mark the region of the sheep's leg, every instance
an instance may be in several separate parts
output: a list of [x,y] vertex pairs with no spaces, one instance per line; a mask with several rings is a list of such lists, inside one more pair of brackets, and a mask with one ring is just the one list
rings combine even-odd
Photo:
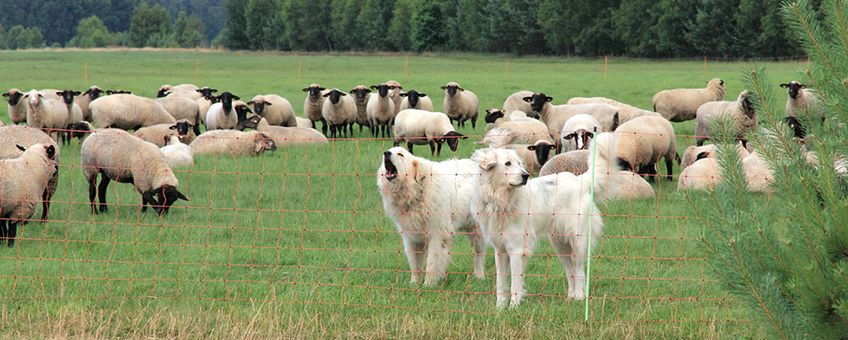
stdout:
[[106,204],[106,191],[111,180],[106,174],[102,174],[102,179],[98,188],[98,193],[100,205],[99,206],[99,212],[107,212],[108,208]]
[[325,136],[327,135],[328,126],[326,119],[322,118],[321,117],[322,127],[322,131]]
[[7,220],[5,219],[0,219],[0,241],[1,241],[6,238],[7,234]]
[[50,202],[49,189],[45,189],[45,190],[42,195],[42,212],[41,221],[42,223],[46,221],[50,205]]
[[431,151],[431,156],[435,156],[435,143],[434,141],[430,141],[429,143]]
[[473,273],[476,278],[481,279],[485,279],[485,265],[486,247],[485,242],[482,236],[481,236],[479,228],[475,228],[474,230],[467,235],[473,248],[474,259],[473,262]]
[[414,155],[413,150],[413,144],[411,142],[407,142],[407,148],[410,153]]
[[17,226],[18,222],[10,220],[8,221],[7,240],[8,238],[7,245],[9,247],[13,247],[16,236]]
[[672,182],[673,178],[673,164],[674,162],[672,157],[666,156],[665,158],[665,162],[667,169],[667,180]]
[[95,173],[93,177],[89,180],[89,198],[91,210],[92,215],[93,214],[97,214],[97,209],[95,204],[95,200],[97,193],[97,188],[96,184],[98,175]]
[[696,145],[700,147],[701,146],[703,145],[706,139],[704,138],[696,138]]
[[475,116],[475,117],[471,119],[472,129],[476,129],[477,116]]
[[440,154],[442,147],[443,143],[437,143],[437,153],[435,154],[439,155],[440,155]]
[[509,290],[507,286],[510,277],[509,264],[509,255],[503,245],[496,246],[495,255],[496,277],[496,307],[501,308],[506,307],[509,295]]

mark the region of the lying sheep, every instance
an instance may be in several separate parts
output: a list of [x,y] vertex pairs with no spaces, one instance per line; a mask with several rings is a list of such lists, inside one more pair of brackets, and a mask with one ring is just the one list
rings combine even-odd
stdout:
[[[707,144],[709,145],[697,146],[688,146],[685,150],[681,159],[681,169],[684,169],[699,159],[706,158],[718,158],[718,150],[715,144]],[[739,143],[737,149],[740,159],[744,159],[749,156],[748,150]]]
[[445,91],[445,97],[443,101],[443,109],[447,114],[451,121],[457,120],[459,127],[464,127],[467,120],[471,120],[472,128],[476,128],[476,123],[478,115],[479,101],[476,95],[471,91],[467,91],[461,87],[457,82],[449,82],[440,88]]
[[176,94],[176,95],[192,99],[200,98],[203,95],[196,91],[200,88],[193,84],[181,84],[176,86],[168,85],[164,85],[159,88],[157,92],[157,96],[159,98],[168,96],[170,94]]
[[21,100],[24,94],[19,89],[13,88],[2,95],[8,98],[8,114],[13,124],[18,124],[26,122],[26,118],[27,106],[25,100]]
[[742,166],[746,176],[747,186],[749,191],[754,192],[770,193],[772,191],[771,184],[775,182],[774,174],[767,162],[755,151],[742,160]]
[[181,142],[178,136],[174,135],[164,136],[165,145],[159,148],[163,155],[168,166],[172,168],[192,167],[194,165],[193,154],[191,147]]
[[[32,90],[25,94],[24,98],[27,102],[27,125],[34,128],[39,128],[50,134],[55,132],[58,136],[60,130],[65,128],[68,116],[66,105],[59,99],[55,99],[55,91],[52,98],[45,98],[45,94],[36,90]],[[53,139],[58,141],[58,137]]]
[[493,127],[497,127],[509,129],[514,136],[514,143],[533,143],[538,140],[544,140],[551,144],[555,144],[554,139],[550,137],[547,126],[543,122],[530,118],[522,111],[514,111],[505,116],[503,115],[504,111],[497,109],[486,110],[487,114],[485,118],[487,126],[491,123]]
[[245,121],[242,128],[250,128],[266,134],[270,136],[278,147],[282,147],[292,145],[321,144],[328,144],[327,138],[317,130],[310,128],[288,127],[273,126],[269,124],[265,118],[257,115],[253,115]]
[[488,131],[484,136],[482,141],[477,143],[485,145],[491,148],[502,148],[514,150],[522,159],[527,170],[532,173],[537,173],[549,158],[550,152],[553,148],[553,144],[546,140],[538,140],[531,144],[516,142],[517,134],[513,131],[507,128],[500,127]]
[[654,111],[660,114],[665,118],[673,122],[680,122],[695,119],[698,108],[705,103],[713,101],[720,101],[724,98],[725,92],[725,82],[717,77],[707,82],[706,88],[664,90],[655,94],[652,101]]
[[377,85],[373,85],[370,87],[378,92],[369,97],[366,107],[366,114],[371,128],[372,136],[376,138],[381,134],[383,138],[390,136],[391,132],[390,130],[392,122],[395,118],[395,106],[394,101],[389,95],[390,90],[388,85],[384,83]]
[[252,112],[246,103],[242,102],[239,97],[225,91],[220,95],[215,98],[219,101],[212,105],[206,113],[206,118],[207,130],[226,129],[232,129],[236,128],[238,124],[246,119],[248,113]]
[[747,134],[756,130],[758,125],[756,112],[748,91],[746,90],[740,93],[736,101],[715,101],[706,103],[697,109],[696,124],[696,143],[698,146],[703,145],[704,141],[710,138],[711,134],[711,125],[720,125],[716,120],[726,119],[733,122],[733,132],[735,132],[735,138],[742,141],[744,147],[747,145]]
[[91,111],[89,105],[91,101],[95,100],[101,96],[102,89],[95,85],[90,87],[85,91],[76,97],[74,101],[79,105],[82,111],[83,115],[83,120],[91,121]]
[[92,114],[93,123],[99,128],[117,128],[126,130],[133,129],[138,129],[145,126],[168,123],[175,123],[176,120],[164,109],[164,107],[153,99],[138,96],[131,94],[116,94],[98,98],[90,103]]
[[640,176],[630,171],[617,171],[607,175],[606,183],[607,189],[600,192],[600,200],[606,201],[621,200],[629,200],[636,199],[653,198],[655,194],[653,187],[644,179]]
[[531,108],[529,103],[523,100],[523,98],[532,96],[534,93],[531,91],[522,90],[512,94],[504,101],[503,108],[504,113],[508,114],[514,111],[521,111],[527,113],[532,113],[535,115],[531,118],[539,118],[537,113],[533,112],[532,108]]
[[392,99],[394,103],[395,110],[393,116],[396,116],[400,109],[400,105],[402,98],[400,95],[403,89],[400,83],[394,80],[389,80],[384,83],[389,86],[389,95]]
[[403,98],[400,104],[400,110],[409,109],[419,109],[427,111],[433,111],[433,105],[431,99],[424,93],[419,92],[414,89],[408,91],[399,95]]
[[17,158],[0,160],[0,212],[0,239],[6,239],[8,247],[13,247],[18,225],[27,223],[34,213],[36,204],[47,190],[49,182],[56,172],[56,147],[51,144],[43,144],[39,143],[26,148],[18,146],[23,153]]
[[823,118],[822,112],[812,112],[820,110],[818,98],[813,90],[806,88],[806,85],[802,84],[794,80],[789,83],[780,84],[781,88],[788,88],[788,96],[786,104],[786,115],[790,117],[797,117],[798,112],[803,112],[812,111],[809,113],[813,113],[815,117]]
[[653,181],[653,177],[657,175],[656,164],[660,158],[665,158],[668,180],[672,180],[673,166],[675,159],[679,159],[677,153],[675,132],[670,122],[662,117],[652,116],[642,116],[623,124],[615,131],[616,151],[618,159],[623,163],[623,169],[635,172],[648,177],[648,181]]
[[575,175],[579,175],[588,171],[588,158],[591,153],[587,150],[575,150],[559,154],[553,157],[544,164],[539,172],[539,176],[545,176],[562,172],[569,172]]
[[55,155],[54,159],[56,171],[50,178],[47,188],[42,195],[42,212],[41,221],[44,222],[47,218],[52,197],[57,189],[59,177],[58,168],[60,156],[60,150],[58,144],[46,133],[38,129],[20,125],[13,125],[9,126],[0,127],[0,159],[9,159],[16,158],[22,154],[21,150],[16,146],[21,146],[27,148],[33,145],[38,144],[53,145],[55,148]]
[[298,117],[296,117],[297,125],[298,128],[316,128],[313,125],[312,121],[306,118]]
[[576,114],[568,119],[563,126],[561,134],[561,141],[564,151],[581,150],[588,148],[595,133],[601,132],[598,121],[592,116],[585,114]]
[[553,105],[550,103],[553,98],[542,93],[535,93],[531,96],[521,98],[526,102],[530,103],[531,109],[540,115],[543,121],[547,126],[551,137],[554,138],[557,146],[557,154],[561,151],[562,146],[561,139],[561,131],[566,121],[572,116],[579,114],[586,114],[595,117],[596,120],[601,121],[609,117],[613,117],[611,121],[617,121],[618,110],[611,105],[598,103],[599,104]]
[[394,131],[394,146],[399,146],[401,141],[405,141],[408,149],[412,154],[413,150],[413,145],[422,145],[429,144],[432,156],[440,155],[442,144],[446,142],[453,153],[457,150],[459,139],[466,139],[467,137],[455,131],[449,119],[446,114],[439,112],[433,112],[414,109],[409,109],[399,112],[395,120]]
[[360,134],[364,126],[370,127],[370,123],[367,116],[366,109],[367,104],[368,100],[371,95],[371,89],[364,85],[356,85],[350,92],[353,96],[357,109],[357,113],[356,122],[360,128]]
[[297,123],[294,111],[292,106],[288,100],[278,95],[272,94],[268,94],[264,95],[256,95],[246,104],[253,105],[253,112],[265,118],[270,125],[290,127],[296,127]]
[[261,155],[266,151],[271,151],[276,150],[276,145],[270,135],[257,131],[252,131],[246,132],[235,130],[214,130],[207,131],[202,134],[190,144],[194,155],[227,155],[235,157],[240,156],[256,156]]
[[198,136],[194,134],[193,124],[184,119],[182,119],[172,124],[157,124],[142,128],[134,132],[133,135],[146,141],[154,144],[158,147],[163,147],[170,140],[169,136],[176,136],[182,143],[189,144]]
[[678,186],[678,190],[712,190],[722,179],[722,170],[716,158],[702,158],[693,163],[682,171],[679,177]]
[[347,137],[349,132],[352,133],[352,125],[355,121],[356,117],[356,106],[354,100],[344,92],[334,89],[323,95],[325,98],[322,110],[323,121],[330,126],[330,138],[343,137]]
[[324,92],[326,89],[318,84],[314,83],[303,89],[303,92],[307,92],[307,96],[304,101],[304,115],[311,121],[313,126],[317,128],[316,122],[322,122],[322,133],[326,136],[328,132],[328,128],[327,123],[323,117],[322,113],[324,101]]
[[643,109],[611,99],[603,97],[575,97],[568,100],[567,104],[587,104],[598,103],[610,105],[616,108],[618,112],[618,121],[617,123],[613,121],[613,117],[596,117],[599,121],[605,132],[614,131],[616,127],[620,124],[641,116],[650,115],[660,116],[659,113]]
[[[186,120],[193,126],[195,135],[199,135],[201,133],[199,128],[201,111],[197,101],[196,100],[172,94],[165,97],[158,98],[157,100],[170,115],[176,120]],[[207,111],[203,111],[205,114]]]
[[[83,141],[81,148],[81,163],[84,177],[89,184],[89,198],[92,214],[107,212],[106,193],[109,184],[112,180],[122,183],[133,183],[134,187],[142,196],[142,212],[146,211],[148,204],[160,215],[167,213],[172,204],[178,199],[189,201],[187,197],[177,190],[179,183],[158,147],[119,129],[99,129]],[[99,210],[94,201],[99,196]],[[98,187],[97,183],[98,174],[102,177]]]

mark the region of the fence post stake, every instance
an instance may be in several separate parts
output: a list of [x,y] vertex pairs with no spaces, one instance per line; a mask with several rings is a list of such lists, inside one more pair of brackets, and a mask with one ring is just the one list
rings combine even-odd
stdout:
[[[587,226],[585,238],[586,237],[587,248],[586,252],[585,287],[586,292],[584,310],[584,322],[588,322],[590,309],[590,284],[591,260],[592,234],[595,210],[594,196],[595,192],[595,173],[597,149],[597,145],[593,141],[592,146],[591,157],[592,157],[590,169],[591,173],[590,200],[591,204],[589,214],[590,218]],[[598,130],[595,126],[594,132],[597,136]]]

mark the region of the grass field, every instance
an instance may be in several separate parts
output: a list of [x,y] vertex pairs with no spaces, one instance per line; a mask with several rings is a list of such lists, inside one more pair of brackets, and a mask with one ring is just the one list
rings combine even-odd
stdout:
[[[493,261],[489,255],[486,280],[478,281],[471,276],[471,250],[466,238],[457,238],[449,278],[433,289],[408,284],[408,268],[397,233],[383,213],[374,177],[381,153],[392,144],[360,133],[358,139],[333,141],[329,146],[282,149],[259,158],[198,158],[196,167],[177,173],[190,202],[179,202],[165,218],[138,212],[139,196],[130,185],[114,184],[109,188],[110,213],[94,216],[89,214],[86,183],[79,167],[79,143],[62,148],[60,185],[47,223],[32,222],[19,231],[15,248],[0,250],[0,333],[5,337],[81,336],[86,337],[207,337],[477,337],[599,338],[762,337],[763,333],[709,275],[698,237],[709,234],[693,216],[685,194],[675,191],[676,183],[656,183],[657,199],[617,202],[602,207],[606,215],[604,239],[593,253],[590,322],[583,323],[583,304],[565,300],[566,283],[561,266],[544,241],[529,262],[527,288],[531,295],[519,309],[498,312],[495,308]],[[742,72],[749,63],[710,62],[705,73],[703,62],[611,60],[605,76],[601,60],[538,58],[509,59],[508,69],[504,57],[466,55],[418,56],[333,56],[206,52],[116,51],[112,52],[38,51],[30,52],[0,52],[0,88],[84,88],[92,84],[153,96],[160,85],[189,82],[228,90],[246,99],[258,93],[277,93],[289,99],[299,113],[305,96],[300,89],[312,82],[343,89],[393,79],[432,96],[437,109],[441,108],[441,84],[456,80],[479,95],[482,107],[498,107],[510,93],[523,88],[547,93],[557,104],[575,96],[606,96],[647,108],[655,91],[676,87],[701,87],[706,79],[719,76],[728,82],[728,99],[742,91]],[[774,82],[798,78],[802,62],[765,63]],[[461,143],[456,157],[469,157],[484,129],[459,131],[473,137]],[[680,151],[692,142],[693,122],[675,124]],[[9,122],[3,104],[2,119]]]

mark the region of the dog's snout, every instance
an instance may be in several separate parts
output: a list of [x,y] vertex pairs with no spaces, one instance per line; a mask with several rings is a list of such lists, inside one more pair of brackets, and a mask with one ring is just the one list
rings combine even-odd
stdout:
[[392,155],[390,151],[385,151],[383,154],[384,157],[388,158]]
[[522,178],[522,179],[526,181],[530,176],[531,175],[525,172],[521,174]]

